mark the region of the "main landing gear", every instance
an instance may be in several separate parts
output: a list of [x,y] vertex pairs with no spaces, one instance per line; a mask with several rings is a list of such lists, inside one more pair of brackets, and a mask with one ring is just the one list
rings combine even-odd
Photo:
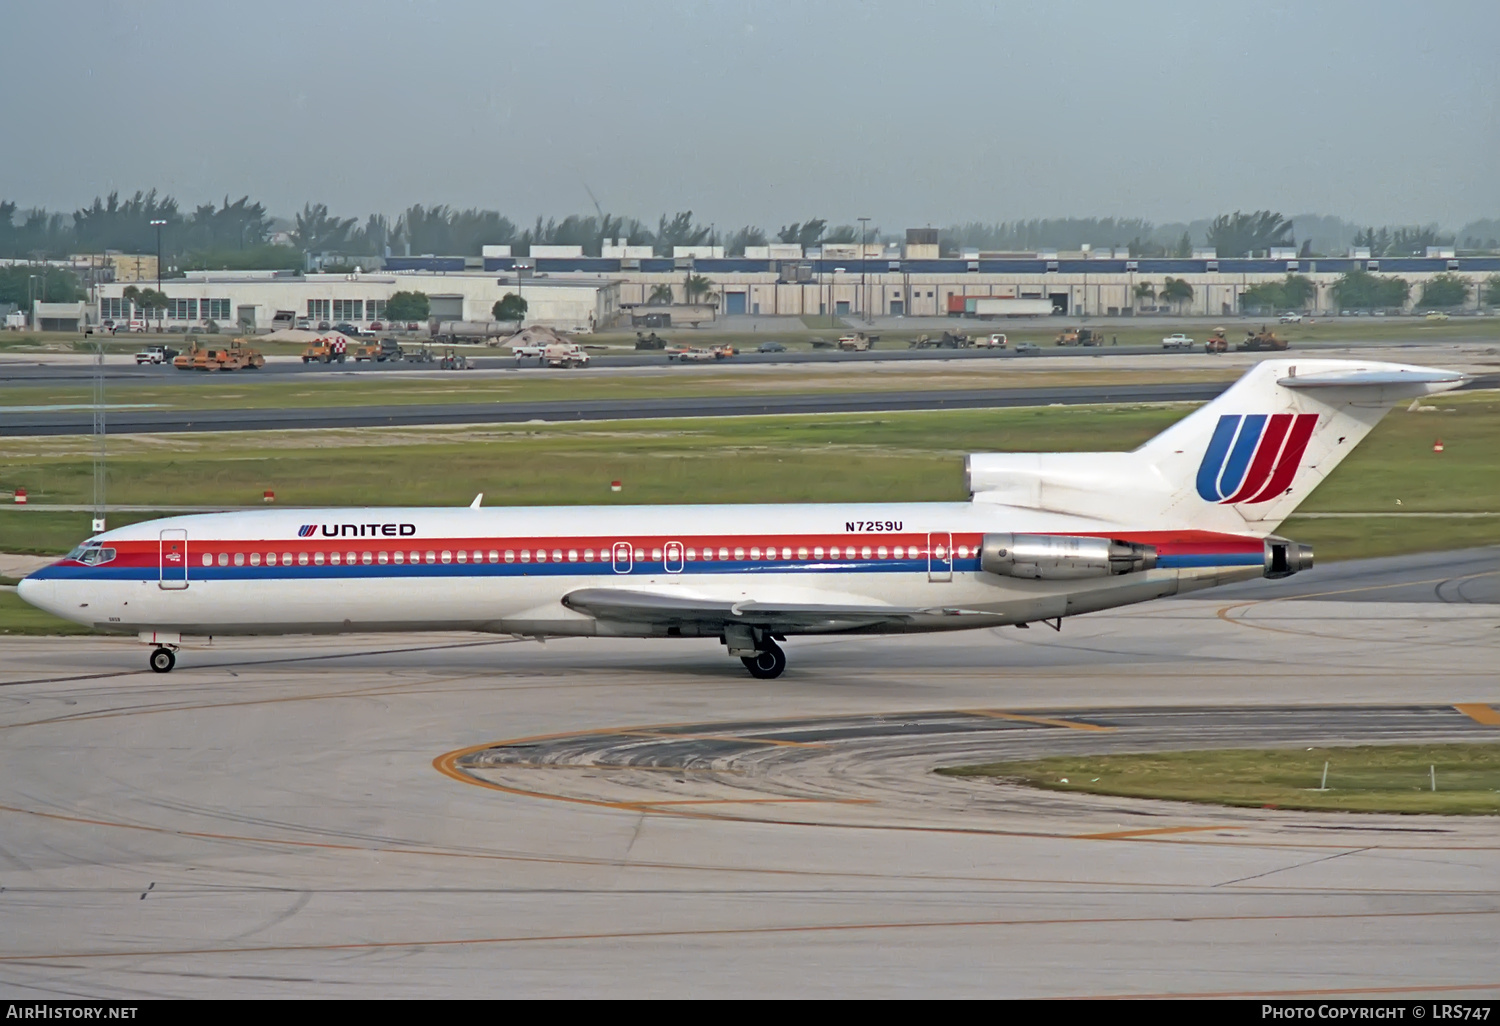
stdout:
[[768,636],[761,642],[762,650],[754,655],[742,657],[742,661],[752,676],[758,679],[773,679],[779,677],[786,668],[787,662],[785,652]]
[[157,647],[152,652],[149,658],[150,669],[158,673],[168,673],[175,667],[175,655],[172,649],[165,647]]

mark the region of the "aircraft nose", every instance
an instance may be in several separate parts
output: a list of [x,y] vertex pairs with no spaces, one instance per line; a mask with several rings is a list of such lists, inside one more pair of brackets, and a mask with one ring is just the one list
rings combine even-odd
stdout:
[[24,601],[36,607],[49,610],[53,589],[53,582],[27,577],[20,580],[17,585],[17,594]]

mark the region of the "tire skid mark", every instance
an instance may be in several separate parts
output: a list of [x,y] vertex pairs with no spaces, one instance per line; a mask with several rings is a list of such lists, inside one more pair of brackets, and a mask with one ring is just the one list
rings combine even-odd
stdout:
[[1390,919],[1445,918],[1500,915],[1500,907],[1451,910],[1379,912],[1091,917],[1018,918],[811,924],[589,932],[458,938],[406,939],[402,940],[81,952],[65,952],[0,955],[0,963],[39,963],[67,959],[151,958],[226,955],[294,953],[318,951],[368,951],[401,948],[570,943],[597,940],[647,940],[673,938],[751,937],[758,936],[912,930],[1166,924],[1293,922],[1329,922]]

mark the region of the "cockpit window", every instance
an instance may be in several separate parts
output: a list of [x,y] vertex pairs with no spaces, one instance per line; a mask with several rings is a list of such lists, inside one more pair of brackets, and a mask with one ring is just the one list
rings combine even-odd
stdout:
[[70,560],[76,560],[80,559],[87,548],[87,543],[79,545],[69,552],[64,558]]
[[79,555],[72,557],[86,565],[93,566],[112,561],[116,556],[116,549],[98,546],[85,546]]

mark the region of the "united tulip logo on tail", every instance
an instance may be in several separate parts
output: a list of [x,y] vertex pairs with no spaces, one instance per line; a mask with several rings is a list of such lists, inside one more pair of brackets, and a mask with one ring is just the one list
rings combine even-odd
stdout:
[[1221,415],[1199,469],[1196,484],[1198,493],[1205,500],[1222,504],[1262,503],[1281,495],[1290,487],[1317,422],[1318,414]]

